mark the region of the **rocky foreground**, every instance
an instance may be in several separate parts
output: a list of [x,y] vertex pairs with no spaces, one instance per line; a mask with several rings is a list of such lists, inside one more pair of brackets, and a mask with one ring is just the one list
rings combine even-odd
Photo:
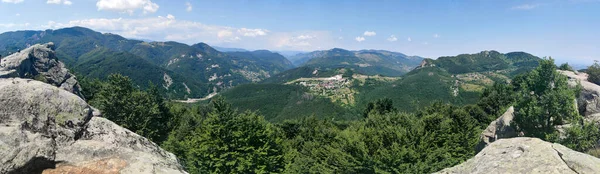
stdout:
[[174,155],[162,149],[154,143],[110,121],[100,117],[93,117],[93,109],[80,97],[57,87],[42,82],[29,79],[9,78],[0,80],[0,173],[125,173],[185,173]]
[[154,143],[102,117],[95,117],[101,114],[82,99],[79,85],[75,78],[55,56],[52,43],[42,45],[38,44],[2,59],[0,66],[0,173],[69,173],[73,174],[82,173],[186,173],[174,155],[162,149]]
[[600,173],[600,159],[594,157],[583,153],[577,152],[559,144],[546,142],[536,138],[519,137],[519,138],[500,139],[489,145],[474,157],[459,165],[437,172],[442,174],[453,173],[483,173],[487,174],[494,173],[529,173],[552,174],[557,173],[566,174],[571,173],[575,174],[582,173]]
[[[480,134],[480,142],[476,150],[480,151],[476,156],[461,164],[453,167],[442,170],[437,173],[554,173],[600,173],[600,159],[589,155],[572,150],[559,144],[546,142],[536,138],[518,137],[518,132],[511,127],[511,123],[514,117],[514,107],[509,107],[505,113],[489,124],[489,126]],[[581,92],[576,102],[579,113],[587,120],[593,122],[600,123],[600,86],[587,81],[587,74],[559,70],[559,72],[569,78],[569,85],[574,88],[579,84],[581,85]],[[559,131],[569,124],[557,127]]]

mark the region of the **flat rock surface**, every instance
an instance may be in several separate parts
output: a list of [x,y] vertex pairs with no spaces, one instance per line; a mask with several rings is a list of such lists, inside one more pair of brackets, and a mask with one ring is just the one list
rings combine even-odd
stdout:
[[559,144],[549,143],[536,138],[519,137],[517,138],[501,139],[492,143],[480,152],[474,157],[459,165],[449,168],[443,170],[437,173],[483,173],[487,174],[502,173],[541,173],[545,174],[562,173],[600,173],[600,159],[594,157],[586,154],[574,151]]

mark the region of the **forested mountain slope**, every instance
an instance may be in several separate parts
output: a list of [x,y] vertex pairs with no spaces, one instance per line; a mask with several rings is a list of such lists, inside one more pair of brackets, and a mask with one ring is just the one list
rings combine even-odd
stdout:
[[[164,74],[157,73],[141,74],[147,72],[149,68],[135,69],[152,65],[181,75],[186,75],[187,80],[174,79],[173,84],[187,83],[191,91],[183,96],[182,89],[166,90],[170,96],[174,96],[178,98],[187,97],[202,97],[207,94],[240,84],[260,81],[285,70],[292,68],[287,60],[281,55],[267,51],[241,52],[229,54],[218,51],[206,44],[202,43],[190,45],[174,42],[146,42],[137,40],[127,39],[115,34],[97,32],[83,27],[74,27],[55,30],[35,31],[22,31],[8,32],[0,34],[0,55],[5,55],[16,52],[29,46],[38,43],[55,42],[57,57],[69,67],[77,66],[81,76],[86,76],[90,72],[94,72],[94,77],[107,77],[115,67],[127,67],[129,74],[132,78],[143,77],[142,79],[133,79],[138,86],[147,87],[147,81],[159,83],[156,79],[163,78]],[[85,70],[86,66],[78,66],[82,64],[93,58],[96,62],[116,55],[111,53],[105,55],[104,52],[127,53],[117,55],[123,61],[113,60],[107,60],[112,64],[141,62],[139,66],[119,65],[106,66],[97,66],[92,70]],[[165,81],[155,85],[161,86],[171,82]],[[194,83],[203,85],[191,87]]]
[[423,58],[416,56],[408,56],[401,53],[379,50],[369,50],[351,51],[338,48],[335,48],[330,50],[316,51],[308,53],[303,53],[288,57],[296,66],[305,66],[323,68],[339,68],[341,67],[354,69],[356,72],[367,75],[375,75],[377,74],[387,76],[399,76],[409,71],[419,65],[419,64]]
[[375,99],[386,97],[391,98],[394,102],[395,106],[402,110],[411,111],[421,107],[430,105],[433,101],[439,101],[461,105],[474,103],[485,87],[489,87],[495,83],[506,83],[515,76],[521,73],[528,72],[538,66],[540,58],[524,52],[514,52],[503,54],[496,51],[484,51],[474,54],[464,54],[453,56],[441,57],[437,59],[425,59],[419,67],[404,76],[399,80],[390,85],[382,86],[370,91],[366,91],[359,97],[362,102],[365,103]]

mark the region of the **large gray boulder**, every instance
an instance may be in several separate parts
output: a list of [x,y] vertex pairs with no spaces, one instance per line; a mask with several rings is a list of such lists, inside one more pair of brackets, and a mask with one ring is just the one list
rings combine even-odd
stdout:
[[510,106],[504,114],[495,120],[491,122],[485,130],[483,130],[480,136],[479,143],[476,148],[476,151],[479,152],[489,144],[499,139],[510,138],[517,137],[518,135],[515,129],[511,127],[511,123],[514,117],[514,106]]
[[3,58],[0,63],[0,78],[16,77],[34,79],[56,86],[71,92],[81,97],[81,88],[74,75],[68,72],[68,70],[62,62],[58,61],[54,49],[54,44],[51,42],[46,44],[37,44],[13,54]]
[[491,144],[480,152],[474,157],[459,165],[437,172],[442,174],[451,173],[483,173],[487,174],[494,173],[541,173],[545,174],[560,173],[600,173],[600,159],[594,157],[583,153],[577,152],[558,144],[546,142],[536,138],[518,137],[520,138],[511,138],[498,140]]
[[154,143],[101,117],[93,117],[93,109],[80,97],[57,87],[42,82],[29,79],[11,78],[0,79],[0,173],[69,173],[185,173],[174,155],[162,149]]
[[562,74],[568,77],[569,81],[569,86],[576,87],[578,83],[581,84],[582,89],[580,94],[577,98],[577,102],[579,113],[583,116],[590,121],[600,122],[600,86],[597,85],[588,81],[587,80],[588,74],[579,72],[578,73],[571,71],[567,71],[557,70]]

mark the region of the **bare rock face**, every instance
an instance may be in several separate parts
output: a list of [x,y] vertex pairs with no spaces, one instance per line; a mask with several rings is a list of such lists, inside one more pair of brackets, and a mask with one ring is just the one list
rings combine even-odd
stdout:
[[517,137],[518,135],[515,129],[511,127],[511,123],[514,117],[514,108],[512,105],[505,113],[494,121],[491,122],[485,130],[481,133],[480,137],[480,141],[476,148],[476,151],[479,152],[489,144],[499,139]]
[[578,83],[581,84],[582,89],[580,94],[577,99],[577,102],[579,113],[587,119],[591,121],[600,122],[600,86],[597,85],[588,81],[587,80],[587,73],[577,73],[570,71],[566,71],[558,70],[561,74],[566,75],[569,79],[569,86],[576,87]]
[[185,173],[174,155],[162,149],[151,141],[115,124],[110,121],[100,117],[93,117],[94,110],[82,99],[76,95],[60,88],[36,80],[15,78],[0,79],[0,173]]
[[453,173],[483,173],[487,174],[492,173],[541,173],[546,174],[561,173],[600,173],[600,159],[594,157],[586,154],[574,151],[559,144],[549,143],[536,138],[519,137],[499,140],[491,144],[480,152],[474,157],[459,165],[437,172],[442,174]]
[[81,97],[80,87],[74,75],[68,72],[68,70],[62,62],[58,61],[54,51],[54,44],[52,42],[45,44],[37,44],[1,59],[0,68],[0,78],[5,78],[14,77],[34,79],[56,86],[71,92]]

